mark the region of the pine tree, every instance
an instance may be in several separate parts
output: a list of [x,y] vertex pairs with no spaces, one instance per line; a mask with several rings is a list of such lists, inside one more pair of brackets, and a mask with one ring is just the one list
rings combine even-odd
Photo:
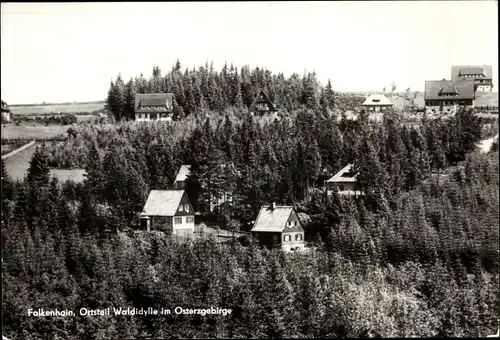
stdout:
[[132,77],[130,78],[125,87],[124,99],[124,103],[123,114],[126,119],[134,119],[135,117],[135,88]]

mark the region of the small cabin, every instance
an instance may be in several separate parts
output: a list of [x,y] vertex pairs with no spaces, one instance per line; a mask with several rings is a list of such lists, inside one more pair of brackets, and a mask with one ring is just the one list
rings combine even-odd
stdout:
[[327,189],[327,193],[329,196],[333,194],[334,191],[340,195],[349,196],[362,196],[363,194],[360,189],[356,178],[358,174],[357,172],[353,171],[353,164],[349,164],[343,168],[332,177],[326,181]]
[[194,234],[195,220],[195,212],[189,198],[184,190],[152,190],[149,195],[141,215],[141,225],[147,231],[155,230],[164,232],[165,234],[186,236]]
[[262,245],[269,248],[279,247],[285,251],[299,250],[303,250],[305,246],[304,235],[304,230],[296,212],[294,207],[290,206],[278,206],[274,204],[261,207],[259,213],[251,231],[253,237]]
[[276,112],[277,108],[275,104],[271,101],[267,94],[262,90],[261,89],[259,93],[257,96],[251,106],[249,110],[250,113],[254,115],[258,115],[260,116]]
[[383,95],[372,95],[367,97],[365,101],[362,103],[362,107],[366,109],[367,111],[382,112],[387,110],[393,107],[393,103],[386,97]]

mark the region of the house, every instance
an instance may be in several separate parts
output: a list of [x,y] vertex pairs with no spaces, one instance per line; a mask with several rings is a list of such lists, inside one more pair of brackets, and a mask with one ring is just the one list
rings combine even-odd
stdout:
[[254,115],[259,115],[261,116],[269,113],[273,113],[277,111],[277,108],[275,104],[274,104],[263,90],[259,90],[261,91],[259,93],[250,107],[249,112]]
[[360,189],[356,178],[358,174],[352,170],[354,164],[349,164],[343,168],[332,177],[326,181],[327,189],[327,195],[331,196],[335,190],[339,195],[348,196],[362,196],[363,194]]
[[162,231],[167,234],[180,235],[190,235],[194,233],[195,217],[195,213],[189,198],[184,190],[152,190],[149,195],[141,215],[141,223],[147,231],[155,230]]
[[281,247],[284,251],[289,251],[299,249],[304,250],[304,229],[293,206],[276,206],[274,203],[270,205],[261,207],[259,213],[251,231],[252,235],[264,246],[271,248],[276,247]]
[[492,73],[492,66],[452,66],[451,71],[451,81],[462,80],[468,80],[470,79],[474,81],[474,91],[485,92],[491,92],[493,88]]
[[8,106],[7,103],[2,100],[1,101],[1,119],[2,123],[5,122],[10,122],[11,120],[11,111]]
[[135,107],[134,105],[135,119],[137,121],[154,121],[158,120],[163,121],[167,121],[172,119],[173,109],[173,93],[148,93],[146,94],[136,94],[135,99]]
[[375,94],[367,97],[366,100],[360,105],[368,111],[381,112],[385,111],[393,106],[393,104],[388,98],[381,94]]
[[173,184],[173,189],[176,190],[184,190],[186,187],[186,181],[191,172],[191,165],[181,165],[181,167],[179,171]]
[[426,81],[425,86],[425,91],[424,95],[426,110],[429,113],[449,113],[454,114],[459,107],[473,107],[475,98],[474,87],[474,79],[443,80],[439,81]]

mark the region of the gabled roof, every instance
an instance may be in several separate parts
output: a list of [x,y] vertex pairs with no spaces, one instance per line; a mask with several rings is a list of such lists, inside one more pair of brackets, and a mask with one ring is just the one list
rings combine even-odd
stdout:
[[357,173],[353,175],[350,172],[353,166],[353,164],[349,164],[346,166],[338,172],[332,177],[325,182],[332,183],[339,183],[352,182],[356,182]]
[[[462,80],[460,79],[455,81],[450,80],[430,81],[426,81],[425,86],[425,92],[424,96],[425,100],[450,99],[448,98],[459,99],[474,99],[474,80],[472,79]],[[448,97],[444,97],[443,94],[447,94],[443,91],[452,91],[458,93],[458,96]]]
[[381,105],[392,106],[393,104],[388,98],[381,94],[375,94],[368,96],[362,105],[365,106],[377,106]]
[[492,66],[490,65],[474,66],[468,65],[464,65],[466,66],[452,66],[451,73],[451,80],[456,80],[461,78],[459,77],[469,74],[483,74],[486,80],[487,79],[492,79]]
[[185,181],[190,174],[190,171],[191,165],[181,165],[181,167],[176,177],[175,182],[180,181]]
[[152,190],[149,195],[141,215],[152,216],[174,216],[183,196],[186,192],[183,190]]
[[[137,93],[135,97],[135,111],[140,111],[139,106],[164,106],[168,110],[173,110],[173,93],[153,93],[141,94]],[[149,108],[145,108],[145,110],[150,110]]]
[[273,208],[268,205],[261,207],[258,215],[251,232],[282,232],[286,226],[287,221],[294,210],[293,206],[276,206]]
[[271,108],[270,110],[272,111],[276,111],[276,107],[273,102],[269,99],[268,95],[262,90],[260,90],[259,93],[254,100],[249,110],[250,112],[255,111],[255,107],[257,103],[266,103],[270,104]]

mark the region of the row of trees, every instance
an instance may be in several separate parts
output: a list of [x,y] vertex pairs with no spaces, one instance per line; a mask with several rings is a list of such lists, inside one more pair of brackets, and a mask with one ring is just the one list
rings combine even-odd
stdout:
[[[116,120],[134,119],[134,99],[136,93],[156,93],[165,92],[174,94],[173,107],[175,117],[181,118],[187,115],[215,111],[221,112],[229,108],[235,108],[239,110],[247,110],[261,89],[265,91],[275,103],[285,110],[291,111],[301,107],[328,112],[333,111],[336,106],[337,98],[340,103],[345,102],[344,97],[336,94],[333,90],[329,80],[325,87],[320,84],[315,73],[305,73],[301,78],[297,73],[287,78],[282,74],[273,74],[268,70],[257,67],[251,70],[249,66],[244,66],[240,70],[232,65],[225,64],[220,71],[214,70],[212,63],[197,68],[182,70],[180,62],[178,61],[164,76],[158,66],[153,67],[152,76],[147,80],[142,74],[138,77],[130,78],[126,83],[119,74],[115,81],[111,81],[106,102],[106,106]],[[357,98],[358,105],[362,99]]]

